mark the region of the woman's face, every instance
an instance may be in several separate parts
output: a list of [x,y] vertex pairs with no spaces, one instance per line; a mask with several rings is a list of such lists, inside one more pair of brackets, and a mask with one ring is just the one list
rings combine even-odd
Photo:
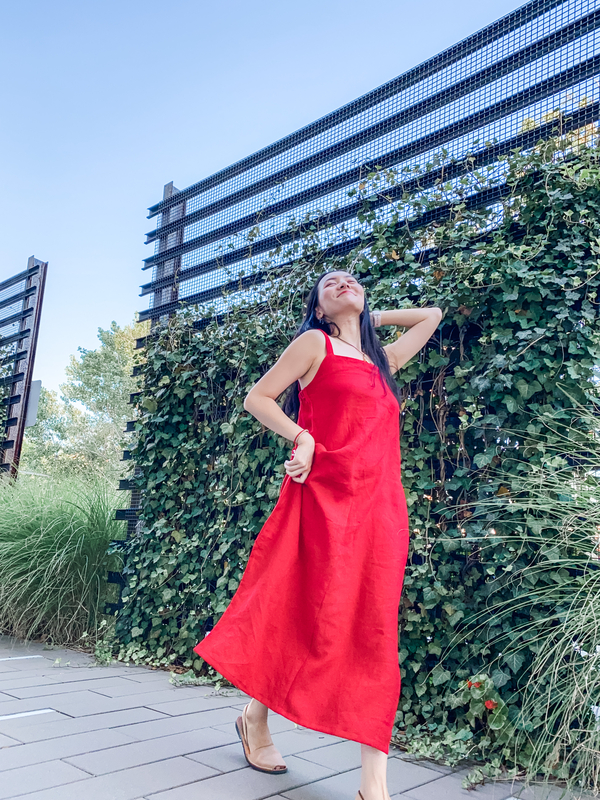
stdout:
[[355,277],[344,271],[337,271],[328,274],[320,280],[318,288],[318,304],[315,310],[316,315],[319,320],[324,316],[333,320],[338,314],[353,311],[360,315],[364,308],[364,289]]

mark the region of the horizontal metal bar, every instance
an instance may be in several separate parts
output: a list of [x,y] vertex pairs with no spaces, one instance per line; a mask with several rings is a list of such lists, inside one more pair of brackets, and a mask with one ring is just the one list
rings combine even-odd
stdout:
[[124,575],[118,572],[109,570],[107,573],[107,582],[117,584],[124,587],[126,583],[126,579]]
[[0,308],[8,307],[29,297],[33,295],[37,292],[37,286],[33,286],[26,289],[17,294],[4,299],[0,301]]
[[133,519],[137,520],[139,513],[139,508],[130,508],[128,509],[119,509],[115,511],[115,515],[114,519],[117,521],[124,521]]
[[[160,316],[183,306],[204,302],[221,296],[225,292],[239,291],[261,283],[282,268],[278,267],[274,269],[259,271],[240,279],[233,280],[227,284],[207,290],[187,298],[141,312],[139,316],[140,320]],[[499,201],[509,194],[511,187],[503,185],[482,191],[460,202],[468,209],[473,209]],[[425,213],[414,220],[404,220],[398,222],[398,226],[408,228],[412,231],[437,220],[447,218],[452,208],[459,203],[453,203]],[[360,245],[362,240],[357,237],[326,249],[324,257],[331,255],[343,255]]]
[[[504,142],[476,152],[472,156],[471,167],[467,168],[464,162],[449,165],[422,176],[418,180],[419,187],[427,189],[443,177],[447,180],[496,161],[500,156],[519,148],[525,149],[532,146],[541,139],[546,139],[561,128],[563,132],[569,132],[600,118],[600,101],[578,110],[567,120],[553,120],[537,128],[522,133]],[[239,256],[239,251],[233,251],[217,264],[214,260],[180,271],[176,277],[179,283],[210,271],[216,268],[240,261],[244,256]],[[355,216],[360,209],[360,202],[338,210],[327,217],[314,221],[317,227],[327,221],[335,224]],[[153,282],[142,287],[142,295],[173,285],[173,276],[169,276]],[[404,184],[390,189],[385,193],[392,201],[413,188],[414,181],[408,181]],[[270,249],[282,241],[282,237],[273,237],[263,249],[260,242],[255,244],[252,251],[255,255]],[[389,200],[382,198],[372,205],[375,208],[386,205]],[[155,308],[160,309],[173,304],[166,304]],[[183,298],[189,304],[195,301]]]
[[[578,81],[596,74],[600,69],[600,54],[567,70],[503,99],[493,106],[481,109],[470,116],[456,121],[447,126],[365,164],[351,170],[336,178],[336,188],[340,188],[340,178],[346,186],[359,180],[377,167],[387,168],[453,140],[457,136],[476,130],[483,125],[504,117],[573,84]],[[192,251],[202,245],[204,237],[195,239],[144,259],[144,269],[179,255]],[[261,241],[255,241],[251,249],[255,253],[260,252]]]
[[[3,365],[19,361],[26,357],[29,351],[24,350],[20,350],[22,351],[17,351],[13,354],[8,356],[0,361],[0,365]],[[0,347],[6,343],[0,340]]]
[[335,111],[203,180],[149,208],[149,218],[166,209],[213,187],[323,132],[419,82],[476,51],[561,4],[565,0],[532,0],[532,1],[408,71]]
[[31,332],[31,328],[26,328],[8,337],[0,337],[0,346],[4,346],[16,341],[20,341],[29,336]]
[[[4,318],[0,320],[0,330],[24,319],[34,313],[34,307],[23,310],[9,317]],[[0,344],[4,344],[6,341],[0,335]]]
[[[600,26],[600,8],[563,28],[554,31],[544,38],[536,41],[465,79],[365,129],[359,131],[343,140],[273,174],[189,215],[146,234],[148,243],[201,220],[303,173],[430,113],[532,62]],[[258,223],[258,217],[264,219],[276,214],[290,206],[290,199],[299,205],[304,201],[299,198],[288,199],[245,216],[235,221],[235,227],[227,226],[211,232],[212,241]]]
[[25,280],[34,275],[39,271],[40,265],[38,264],[33,267],[15,275],[8,279],[0,283],[0,292],[1,292],[10,287]]
[[18,383],[22,381],[26,373],[21,372],[16,374],[0,378],[0,386],[7,386]]
[[0,401],[1,406],[2,405],[12,405],[20,402],[21,400],[21,396],[22,395],[19,394],[4,398]]

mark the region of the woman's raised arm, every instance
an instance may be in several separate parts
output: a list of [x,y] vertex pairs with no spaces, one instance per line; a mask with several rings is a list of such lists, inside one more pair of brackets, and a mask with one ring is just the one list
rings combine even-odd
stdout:
[[[251,389],[244,400],[244,408],[271,430],[288,439],[293,441],[302,428],[286,415],[276,401],[285,389],[309,371],[314,362],[322,357],[323,345],[323,334],[317,330],[309,330],[300,335],[297,339],[293,340],[274,365]],[[309,437],[303,434],[302,440]]]
[[442,310],[436,306],[426,308],[419,308],[381,311],[381,325],[395,325],[410,328],[396,341],[384,346],[392,373],[398,370],[420,351],[429,340],[438,326],[443,316]]

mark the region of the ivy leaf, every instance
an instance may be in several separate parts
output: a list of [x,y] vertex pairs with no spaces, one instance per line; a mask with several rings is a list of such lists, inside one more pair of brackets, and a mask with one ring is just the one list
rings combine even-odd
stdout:
[[440,665],[437,665],[432,672],[432,682],[433,686],[437,686],[442,684],[448,681],[451,677],[451,673]]
[[503,657],[504,662],[510,669],[513,673],[517,673],[521,668],[524,664],[525,658],[521,653],[515,652],[514,653],[510,653]]
[[491,463],[495,456],[495,448],[493,448],[481,453],[476,454],[473,459],[476,465],[481,468]]
[[510,676],[499,668],[492,671],[491,678],[496,688],[500,688],[510,681]]
[[158,408],[158,403],[154,398],[150,397],[146,397],[142,400],[141,405],[145,408],[152,414],[156,412]]

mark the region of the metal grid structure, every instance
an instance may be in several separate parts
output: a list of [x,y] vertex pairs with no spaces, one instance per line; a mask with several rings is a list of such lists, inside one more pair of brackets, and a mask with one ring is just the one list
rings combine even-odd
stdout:
[[3,368],[0,384],[4,393],[1,401],[3,434],[0,446],[0,470],[16,478],[26,420],[47,270],[47,264],[32,256],[28,260],[27,269],[0,283],[0,346],[2,353],[0,362]]
[[[238,290],[250,301],[264,276],[263,263],[269,251],[289,240],[289,222],[310,216],[333,224],[322,244],[343,253],[356,245],[359,226],[356,216],[360,204],[348,194],[376,167],[399,169],[425,167],[443,147],[449,160],[456,162],[471,154],[477,164],[493,165],[500,156],[516,147],[527,147],[556,130],[559,115],[562,133],[595,123],[600,117],[600,0],[534,0],[397,78],[285,138],[182,191],[166,185],[163,200],[150,208],[149,218],[157,217],[157,229],[147,234],[147,242],[155,242],[155,252],[145,260],[144,269],[152,269],[152,281],[142,286],[141,296],[150,295],[150,307],[140,313],[140,319],[161,320],[183,305],[197,304],[207,317],[225,309],[222,293]],[[344,237],[338,234],[343,223]]]
[[[152,281],[142,286],[141,296],[150,296],[150,307],[140,313],[140,320],[150,319],[153,326],[187,305],[199,305],[198,327],[223,313],[230,302],[255,303],[268,272],[264,262],[270,252],[292,240],[290,222],[311,218],[321,232],[318,239],[326,251],[343,255],[358,244],[362,225],[357,216],[363,203],[354,196],[369,174],[379,167],[411,175],[420,167],[419,188],[433,187],[439,179],[456,183],[456,197],[470,206],[491,206],[505,195],[501,157],[516,148],[526,149],[557,132],[565,133],[591,126],[596,134],[600,111],[600,0],[532,0],[510,14],[395,79],[296,132],[184,190],[166,184],[162,201],[151,207],[149,218],[157,218],[157,229],[147,234],[147,241],[155,243],[155,253],[146,259],[144,269],[152,269]],[[465,198],[461,182],[469,170],[485,166],[494,178],[484,191],[472,184]],[[117,518],[126,520],[128,537],[135,529],[140,494],[133,493],[130,508],[117,512]],[[387,190],[379,203],[381,214],[411,186],[410,178],[397,189]],[[417,223],[449,214],[450,205],[424,215]],[[443,169],[429,169],[441,152],[445,151]],[[114,613],[123,603],[107,603],[107,613]],[[124,578],[112,572],[108,579],[122,585]],[[120,489],[132,489],[130,482],[122,481]]]

